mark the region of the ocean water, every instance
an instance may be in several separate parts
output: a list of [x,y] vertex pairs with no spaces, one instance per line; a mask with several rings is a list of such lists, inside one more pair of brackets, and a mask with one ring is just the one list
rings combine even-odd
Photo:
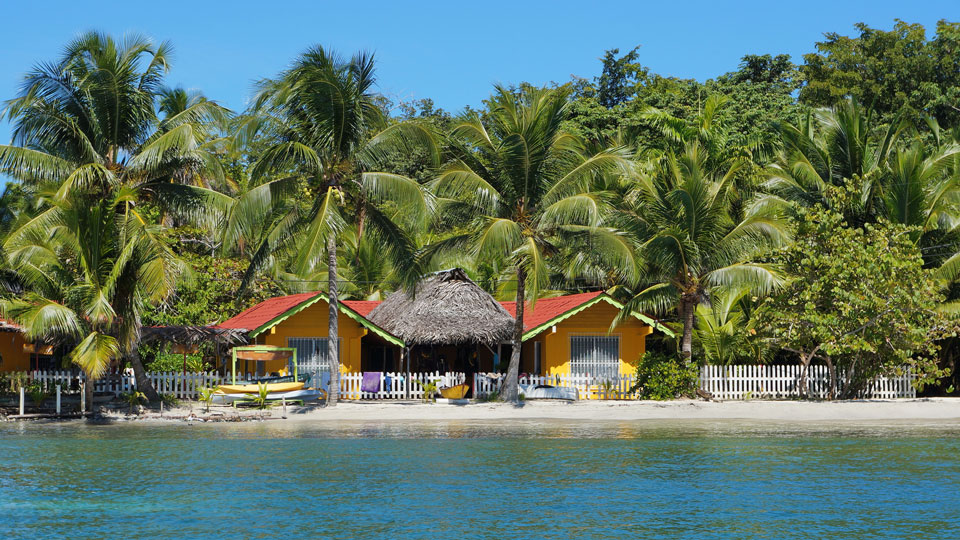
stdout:
[[0,423],[0,538],[351,538],[736,538],[960,538],[960,424],[789,424],[745,422],[662,421],[594,423],[551,421],[308,424],[304,422],[269,421],[260,423],[191,425],[50,423]]

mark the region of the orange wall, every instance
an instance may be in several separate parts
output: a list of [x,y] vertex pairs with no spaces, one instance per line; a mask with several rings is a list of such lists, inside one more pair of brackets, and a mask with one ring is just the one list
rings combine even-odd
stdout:
[[30,369],[30,354],[23,352],[23,347],[25,343],[22,333],[16,332],[0,332],[0,357],[2,357],[2,363],[0,363],[0,371],[26,371]]
[[634,372],[634,364],[645,349],[645,337],[653,330],[641,321],[632,317],[608,334],[610,325],[620,310],[612,305],[601,301],[556,325],[556,333],[550,327],[524,343],[522,354],[522,371],[532,374],[534,367],[534,342],[541,342],[541,375],[570,374],[570,337],[579,334],[602,335],[616,335],[620,336],[620,374],[629,374]]
[[[284,347],[288,346],[287,339],[291,337],[324,338],[328,336],[328,316],[329,308],[326,301],[321,300],[286,319],[273,328],[262,333],[257,338],[257,343]],[[360,340],[368,332],[362,325],[340,312],[338,319],[338,330],[341,346],[340,354],[341,372],[361,372]],[[285,361],[265,362],[265,373],[276,372],[286,367]],[[249,362],[249,367],[253,370],[253,362]],[[243,368],[238,365],[238,371]]]

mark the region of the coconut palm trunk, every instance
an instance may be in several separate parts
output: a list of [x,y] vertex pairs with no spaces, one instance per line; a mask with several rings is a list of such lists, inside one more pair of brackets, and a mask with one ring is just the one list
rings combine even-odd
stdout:
[[501,392],[502,401],[518,402],[519,398],[518,391],[518,378],[521,355],[524,323],[524,312],[526,271],[522,268],[517,268],[517,287],[515,320],[512,341],[512,349],[506,377]]
[[161,400],[159,394],[149,379],[139,354],[139,351],[135,346],[128,357],[136,381],[137,391],[142,392],[146,397],[148,401],[155,403]]
[[327,239],[328,269],[328,296],[329,312],[328,317],[329,321],[328,330],[328,364],[330,372],[330,381],[327,396],[327,404],[334,407],[339,400],[340,378],[340,372],[338,348],[338,320],[339,306],[337,286],[337,247],[335,235],[331,233]]
[[94,390],[94,381],[89,375],[85,373],[84,388],[83,387],[84,394],[84,398],[86,407],[86,411],[80,411],[83,412],[91,412],[95,409],[93,408]]
[[698,303],[696,299],[684,295],[681,301],[681,315],[683,318],[683,331],[681,345],[681,355],[686,362],[690,361],[692,357],[692,337],[696,307]]

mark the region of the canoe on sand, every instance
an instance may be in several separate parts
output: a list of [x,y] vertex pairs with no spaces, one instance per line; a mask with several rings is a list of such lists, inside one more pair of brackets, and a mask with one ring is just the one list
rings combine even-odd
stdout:
[[[222,394],[258,394],[260,385],[254,384],[248,384],[246,385],[220,385],[216,393]],[[278,393],[289,392],[303,389],[305,382],[285,382],[281,383],[266,383],[268,393]]]
[[467,394],[470,388],[469,384],[461,384],[450,387],[440,388],[439,391],[443,398],[452,399],[463,399]]

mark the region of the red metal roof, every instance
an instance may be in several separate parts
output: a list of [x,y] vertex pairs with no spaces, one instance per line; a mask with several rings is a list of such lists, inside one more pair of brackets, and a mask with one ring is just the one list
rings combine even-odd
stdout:
[[254,330],[300,304],[317,296],[320,292],[310,292],[271,298],[264,301],[217,325],[221,328],[237,328],[249,330]]
[[[237,328],[249,330],[253,330],[272,320],[304,302],[313,298],[322,293],[318,292],[310,292],[270,298],[215,326],[222,328]],[[360,315],[365,317],[381,302],[377,301],[352,301],[348,300],[340,302]]]
[[[272,298],[258,304],[216,326],[223,328],[240,328],[250,330],[256,329],[302,303],[317,296],[320,292],[310,292]],[[551,298],[544,298],[537,301],[535,309],[531,309],[528,301],[525,306],[524,325],[524,332],[533,329],[601,295],[604,291],[598,291]],[[341,303],[365,318],[381,301],[356,301],[346,300]],[[500,302],[511,315],[515,314],[516,301]]]
[[382,302],[378,301],[361,301],[345,300],[340,302],[345,305],[365,318],[376,307]]
[[[530,309],[530,303],[526,302],[524,308],[524,332],[528,331],[541,325],[601,295],[604,291],[597,291],[550,298],[543,298],[536,301],[535,309]],[[516,301],[511,301],[500,302],[513,317],[516,312]]]

